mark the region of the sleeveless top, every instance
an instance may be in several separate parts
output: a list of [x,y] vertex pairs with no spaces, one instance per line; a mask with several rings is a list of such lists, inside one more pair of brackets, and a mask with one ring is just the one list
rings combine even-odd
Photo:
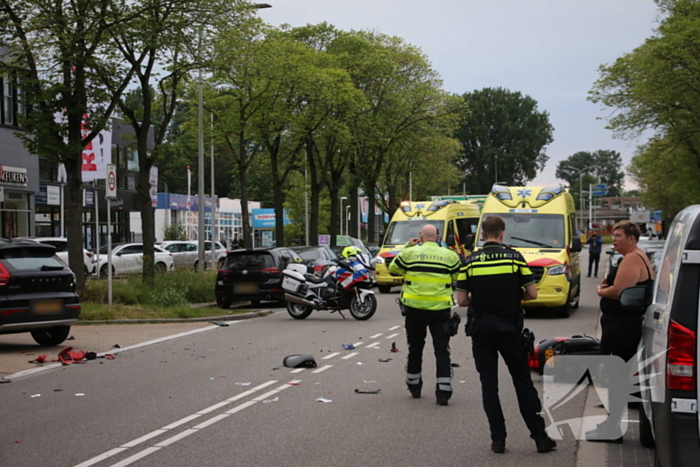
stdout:
[[[651,304],[653,293],[653,286],[654,282],[651,272],[647,263],[639,253],[635,252],[643,261],[648,273],[648,279],[637,283],[636,286],[645,286],[645,303],[644,307],[635,310],[631,310],[623,308],[619,300],[601,297],[600,302],[600,309],[605,314],[624,316],[640,316],[644,314],[648,305]],[[607,278],[607,284],[613,284],[620,264],[624,258],[622,258],[614,268],[612,268]]]

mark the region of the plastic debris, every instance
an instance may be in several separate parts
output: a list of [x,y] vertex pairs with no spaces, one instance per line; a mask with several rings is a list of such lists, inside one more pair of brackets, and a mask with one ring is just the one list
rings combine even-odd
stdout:
[[54,389],[54,392],[59,392],[63,391],[63,389]]
[[381,358],[377,360],[380,362],[384,362],[384,363],[392,361],[392,358],[381,359]]
[[296,386],[300,385],[300,383],[290,383],[292,382],[286,384]]
[[279,399],[280,398],[276,397],[273,399],[267,400],[263,400],[263,403],[273,403],[278,401]]
[[120,348],[122,347],[118,344],[116,344],[112,347],[115,348]]
[[316,401],[318,402],[329,403],[333,401],[328,399],[322,398],[317,398]]
[[33,398],[36,398],[41,396],[41,394],[35,394],[30,396]]
[[372,380],[364,380],[364,383],[376,383],[376,381]]
[[363,365],[363,363],[361,362],[357,362],[357,365]]
[[210,321],[210,323],[221,327],[228,327],[229,325],[228,323],[220,321]]
[[355,389],[355,393],[362,394],[379,394],[380,390],[381,389],[371,390],[365,390]]
[[278,370],[281,368],[279,367],[273,367],[272,370]]
[[313,356],[309,354],[295,354],[287,356],[283,359],[283,364],[285,367],[296,368],[314,368],[318,366]]
[[249,382],[236,382],[235,384],[239,386],[248,386],[252,384]]
[[355,348],[356,347],[352,344],[342,344],[342,348],[345,350],[354,350]]
[[451,363],[451,367],[456,367],[454,368],[460,367],[460,364],[458,363]]
[[75,340],[75,337],[73,336],[69,336],[69,337],[65,339],[67,340]]
[[0,384],[5,383],[10,383],[13,381],[9,380],[3,378],[1,379],[0,380]]
[[396,346],[396,342],[392,342],[390,351],[396,353],[394,352],[398,352],[401,350],[398,350]]

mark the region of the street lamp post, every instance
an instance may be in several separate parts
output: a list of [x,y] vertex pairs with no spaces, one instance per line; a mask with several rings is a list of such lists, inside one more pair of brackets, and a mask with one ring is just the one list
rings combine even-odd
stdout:
[[348,235],[348,220],[350,204],[347,204],[345,208],[345,235]]
[[579,218],[579,222],[582,226],[583,222],[583,199],[582,194],[583,190],[582,181],[582,174],[588,170],[593,168],[596,166],[589,166],[582,169],[578,169],[569,165],[565,165],[561,167],[568,169],[573,170],[578,172],[579,176],[579,184],[580,192],[579,201],[580,209]]
[[[343,212],[343,200],[347,200],[349,198],[347,197],[341,197],[340,200],[340,212],[341,216]],[[340,234],[342,237],[343,233],[343,223],[341,219],[340,226]]]

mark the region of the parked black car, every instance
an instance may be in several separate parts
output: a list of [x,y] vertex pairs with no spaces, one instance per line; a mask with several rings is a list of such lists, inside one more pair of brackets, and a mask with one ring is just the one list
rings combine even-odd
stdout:
[[329,246],[304,246],[302,247],[291,247],[291,250],[295,251],[304,261],[306,265],[312,267],[314,275],[322,273],[325,267],[334,263],[337,258],[336,254]]
[[36,342],[44,346],[54,346],[60,344],[68,337],[71,325],[76,323],[81,312],[81,305],[75,290],[75,277],[67,265],[57,258],[55,247],[27,240],[0,239],[0,334],[30,332]]
[[295,252],[285,246],[271,249],[239,250],[234,250],[227,255],[221,268],[218,272],[215,289],[217,304],[220,308],[227,309],[236,301],[249,301],[254,305],[259,305],[262,300],[275,301],[285,305],[284,292],[281,285],[283,277],[281,273],[289,262],[296,262],[303,263],[303,259]]
[[[658,264],[665,244],[665,240],[643,240],[641,238],[637,246],[645,252],[654,270],[658,271]],[[609,274],[610,270],[617,265],[623,256],[611,247],[606,253],[609,257],[606,267],[605,278]]]

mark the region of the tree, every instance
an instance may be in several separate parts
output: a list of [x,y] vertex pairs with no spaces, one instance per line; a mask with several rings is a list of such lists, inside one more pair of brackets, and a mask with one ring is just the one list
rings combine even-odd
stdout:
[[466,103],[466,109],[462,115],[462,123],[454,135],[462,144],[463,153],[456,161],[457,166],[465,176],[466,189],[470,193],[488,193],[494,183],[499,182],[509,185],[522,185],[536,177],[537,173],[543,169],[548,159],[544,148],[553,141],[553,127],[550,123],[548,113],[537,109],[537,101],[531,97],[501,88],[486,88],[469,93],[465,93],[462,97]]
[[[608,196],[621,196],[623,191],[624,173],[622,170],[622,160],[619,152],[611,150],[599,150],[592,153],[583,151],[575,153],[568,158],[558,163],[556,174],[557,177],[566,181],[573,190],[574,186],[578,187],[580,171],[593,176],[598,183],[607,185]],[[584,190],[587,186],[584,182]]]
[[[137,4],[126,7],[123,3],[110,0],[83,0],[79,2],[33,2],[18,0],[0,0],[0,43],[9,50],[0,62],[0,70],[16,78],[23,102],[30,110],[20,123],[27,131],[18,135],[31,153],[45,157],[51,162],[64,164],[67,173],[66,192],[66,204],[70,206],[82,206],[82,181],[83,149],[106,127],[120,95],[130,82],[135,68],[116,58],[109,35],[118,29],[127,28],[129,23],[143,13],[143,5]],[[85,282],[82,247],[82,209],[66,209],[66,224],[70,267],[76,275],[76,292],[82,293]],[[104,85],[103,77],[109,77],[109,91]]]

